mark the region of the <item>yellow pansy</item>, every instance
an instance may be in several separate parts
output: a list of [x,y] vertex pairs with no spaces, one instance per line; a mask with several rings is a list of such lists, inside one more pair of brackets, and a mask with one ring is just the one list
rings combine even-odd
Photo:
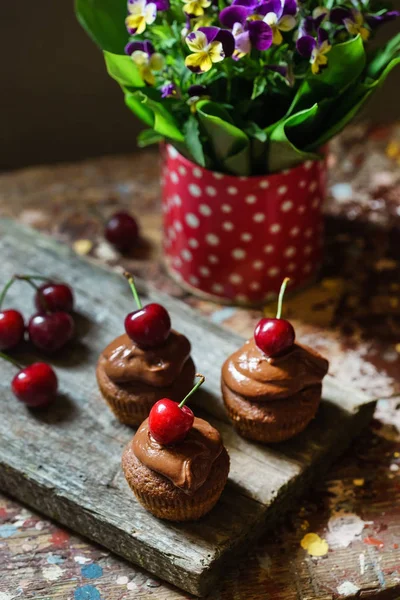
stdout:
[[324,40],[320,45],[315,47],[312,52],[310,60],[312,73],[315,74],[319,73],[321,67],[326,66],[328,61],[326,54],[331,50],[331,46],[328,41]]
[[265,16],[263,20],[271,27],[273,34],[273,38],[272,42],[276,45],[280,45],[283,41],[283,37],[281,31],[285,32],[290,31],[294,28],[296,24],[296,18],[292,15],[284,15],[279,18],[278,15],[273,12],[268,12]]
[[209,7],[212,3],[211,0],[183,0],[184,4],[184,8],[183,9],[186,14],[196,16],[194,17],[200,16],[204,14],[204,9]]
[[143,80],[150,85],[155,85],[155,77],[153,72],[160,71],[164,66],[164,60],[163,56],[158,53],[154,53],[149,56],[149,54],[141,50],[137,50],[132,53],[131,58],[138,68],[140,74]]
[[344,19],[344,23],[347,30],[350,34],[355,35],[361,34],[360,35],[363,41],[365,41],[369,38],[370,34],[369,30],[363,26],[364,24],[364,19],[362,13],[353,9],[351,19]]
[[225,57],[222,44],[220,42],[216,41],[209,42],[205,34],[201,31],[193,31],[186,38],[186,42],[192,54],[186,57],[185,64],[189,69],[196,73],[203,73],[208,71],[212,68],[212,64],[222,61]]
[[130,0],[128,3],[128,8],[129,14],[125,21],[128,31],[132,34],[140,34],[144,32],[146,28],[146,25],[150,25],[155,21],[157,14],[157,8],[155,3],[149,2],[148,4],[146,0]]

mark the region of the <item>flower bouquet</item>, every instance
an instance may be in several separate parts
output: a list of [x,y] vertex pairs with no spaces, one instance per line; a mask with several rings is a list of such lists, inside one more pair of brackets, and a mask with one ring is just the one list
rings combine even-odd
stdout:
[[373,52],[368,52],[368,43],[379,26],[398,15],[379,0],[347,0],[340,4],[333,0],[326,0],[320,4],[314,0],[233,0],[232,5],[223,0],[128,0],[76,0],[76,10],[80,22],[102,49],[109,74],[121,85],[127,106],[149,127],[138,136],[141,146],[167,139],[184,156],[206,168],[239,175],[262,174],[278,171],[318,156],[319,149],[349,122],[375,89],[379,86],[400,58],[396,56],[400,48],[400,34],[385,46]]
[[164,250],[168,270],[187,287],[201,291],[206,296],[241,303],[259,303],[278,291],[283,276],[289,274],[294,288],[312,278],[320,262],[322,217],[321,213],[325,176],[324,147],[353,117],[400,59],[400,34],[376,50],[369,49],[369,42],[382,24],[399,16],[382,0],[244,0],[75,0],[79,21],[103,51],[108,73],[121,85],[127,107],[149,127],[139,134],[139,146],[165,141],[163,174]]

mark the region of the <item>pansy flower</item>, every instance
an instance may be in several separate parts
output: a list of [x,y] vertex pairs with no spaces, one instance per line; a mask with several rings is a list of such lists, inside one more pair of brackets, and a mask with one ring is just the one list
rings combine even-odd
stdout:
[[169,98],[176,97],[178,93],[177,90],[175,83],[169,82],[163,85],[160,90],[161,92],[161,97],[164,98]]
[[318,38],[317,40],[313,37],[309,35],[304,35],[298,38],[296,45],[297,50],[301,56],[309,59],[311,66],[312,73],[315,74],[319,73],[321,69],[325,68],[328,62],[328,58],[326,55],[331,49],[328,39],[328,35],[326,31],[320,28],[318,31]]
[[271,46],[273,35],[271,27],[261,20],[251,20],[254,13],[254,6],[249,3],[247,6],[243,4],[234,4],[222,10],[219,17],[221,23],[226,27],[231,28],[235,43],[235,51],[233,57],[238,59],[250,53],[252,46],[258,50],[266,50]]
[[197,110],[197,103],[201,100],[211,99],[208,88],[206,86],[198,84],[194,84],[189,87],[188,92],[189,98],[187,102],[188,106],[190,107],[190,111],[195,114]]
[[212,5],[212,0],[183,0],[184,5],[183,9],[186,14],[196,17],[204,15],[204,9]]
[[262,2],[256,9],[257,15],[263,16],[263,21],[271,27],[273,34],[272,43],[279,46],[283,40],[282,32],[287,32],[293,30],[296,25],[297,4],[296,0],[266,0],[266,2]]
[[353,9],[349,17],[344,19],[344,24],[347,30],[350,34],[355,35],[360,34],[362,40],[366,41],[370,37],[370,32],[364,25],[364,18],[361,12],[357,10]]
[[146,0],[128,0],[128,10],[129,14],[125,21],[128,32],[132,35],[144,33],[147,25],[151,24],[155,21],[157,14],[157,6],[155,2],[149,2]]
[[196,73],[203,73],[209,71],[214,63],[220,62],[226,57],[232,56],[235,46],[234,40],[231,32],[215,27],[202,27],[195,31],[191,32],[186,38],[186,42],[192,54],[186,57],[185,64],[190,70]]
[[126,54],[130,55],[132,60],[138,68],[140,74],[143,80],[150,85],[155,85],[155,78],[154,73],[163,69],[164,65],[164,57],[160,54],[155,52],[153,47],[150,41],[146,40],[141,42],[129,42],[125,48]]
[[370,36],[370,32],[364,25],[365,23],[363,15],[361,12],[355,9],[350,9],[339,6],[332,9],[330,13],[330,21],[335,24],[343,25],[350,34],[355,35],[360,35],[365,42]]

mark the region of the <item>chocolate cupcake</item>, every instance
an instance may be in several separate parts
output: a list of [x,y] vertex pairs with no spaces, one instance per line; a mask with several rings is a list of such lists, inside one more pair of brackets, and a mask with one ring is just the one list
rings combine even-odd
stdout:
[[223,366],[221,385],[224,402],[234,426],[242,436],[259,442],[272,443],[284,441],[303,431],[316,413],[321,399],[322,381],[328,370],[329,364],[319,353],[306,346],[294,343],[295,335],[292,325],[287,321],[280,318],[283,294],[287,281],[285,279],[279,299],[277,317],[273,319],[262,319],[256,327],[254,338],[249,340],[226,360]]
[[173,521],[184,521],[197,520],[211,510],[218,500],[225,486],[229,470],[229,456],[222,443],[219,432],[203,419],[195,418],[191,410],[184,406],[187,397],[179,406],[169,399],[160,400],[151,410],[149,418],[142,423],[132,441],[127,445],[122,458],[122,466],[127,482],[141,504],[156,517]]
[[[142,307],[135,288],[135,295],[140,309],[129,314],[125,320],[126,333],[118,337],[106,347],[100,356],[96,372],[98,384],[102,395],[117,418],[123,423],[137,427],[148,415],[151,408],[157,401],[166,396],[174,400],[179,400],[192,389],[195,372],[195,366],[190,356],[191,344],[185,336],[171,329],[170,319],[166,309],[156,303]],[[134,287],[132,278],[127,274],[130,284]]]

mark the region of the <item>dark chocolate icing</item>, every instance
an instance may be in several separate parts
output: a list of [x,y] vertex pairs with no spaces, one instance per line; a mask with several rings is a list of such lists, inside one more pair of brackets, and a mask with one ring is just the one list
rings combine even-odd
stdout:
[[251,338],[237,351],[230,356],[225,362],[222,369],[222,376],[225,383],[232,391],[250,400],[262,402],[291,396],[306,388],[320,384],[327,372],[329,365],[328,361],[317,352],[308,347],[295,343],[291,349],[279,356],[267,358]]
[[142,423],[132,441],[132,449],[135,455],[145,466],[169,479],[174,485],[189,494],[194,492],[204,484],[208,477],[213,463],[221,453],[223,446],[219,432],[207,422],[202,419],[195,417],[193,426],[184,440],[174,445],[164,446],[158,443],[151,435],[148,425],[148,418]]
[[104,361],[104,369],[110,380],[116,383],[126,383],[137,381],[157,387],[162,387],[171,385],[181,372],[184,365],[189,357],[191,349],[190,343],[184,335],[172,330],[166,341],[161,345],[151,349],[143,349],[135,345],[129,337],[125,334],[118,337],[106,347],[102,354]]

